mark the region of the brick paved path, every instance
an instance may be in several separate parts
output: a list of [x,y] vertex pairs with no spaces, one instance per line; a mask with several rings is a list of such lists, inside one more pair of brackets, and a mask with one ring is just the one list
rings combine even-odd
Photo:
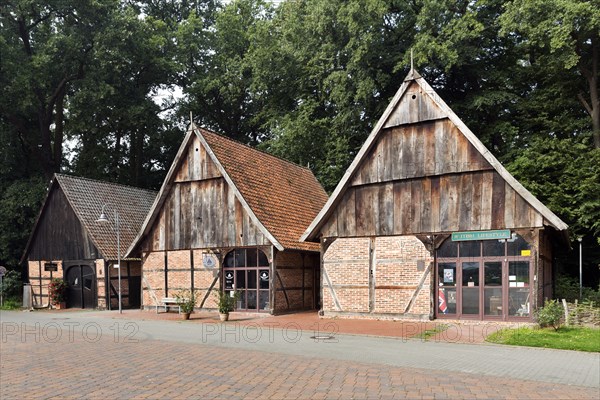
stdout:
[[[326,357],[327,347],[323,347],[323,357],[282,354],[238,348],[219,347],[191,342],[158,340],[129,328],[137,326],[121,320],[111,325],[89,322],[86,328],[67,329],[71,319],[53,318],[37,326],[31,323],[19,324],[3,322],[0,346],[0,399],[40,398],[149,398],[164,399],[187,398],[219,398],[228,399],[263,398],[343,399],[360,398],[478,398],[599,399],[599,387],[582,387],[442,370],[395,367],[387,365],[346,360],[333,360]],[[181,330],[184,325],[166,321],[167,330]]]

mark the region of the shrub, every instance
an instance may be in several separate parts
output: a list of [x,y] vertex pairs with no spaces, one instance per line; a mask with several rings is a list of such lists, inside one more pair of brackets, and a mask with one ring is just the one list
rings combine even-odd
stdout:
[[551,326],[557,331],[561,324],[561,319],[564,314],[563,307],[559,304],[557,300],[546,300],[544,306],[538,310],[537,314],[537,318],[538,322],[542,327],[547,326]]
[[232,297],[229,292],[221,291],[217,292],[218,299],[218,303],[219,313],[223,314],[227,314],[234,311],[236,302],[239,297],[239,292],[235,292]]
[[[565,275],[557,275],[555,283],[555,297],[559,299],[565,299],[569,302],[572,302],[579,298],[580,291],[579,290],[579,283],[578,279]],[[588,300],[596,303],[600,303],[600,287],[597,291],[589,287],[582,287],[582,294],[583,300]]]
[[189,290],[184,290],[176,295],[176,299],[177,303],[180,307],[182,313],[192,313],[196,304],[197,299],[193,291]]
[[16,310],[20,308],[21,308],[21,299],[13,297],[7,299],[3,299],[3,304],[1,308],[1,309],[6,310]]
[[8,270],[2,280],[2,284],[0,290],[4,298],[19,298],[22,294],[22,283],[20,277],[20,272],[13,270]]
[[50,303],[54,305],[61,303],[66,301],[67,283],[63,279],[57,278],[53,278],[49,284],[48,288]]

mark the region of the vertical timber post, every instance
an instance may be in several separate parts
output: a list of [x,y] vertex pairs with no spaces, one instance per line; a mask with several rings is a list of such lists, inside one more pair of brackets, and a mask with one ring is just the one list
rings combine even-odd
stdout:
[[369,312],[372,313],[375,307],[375,262],[376,264],[375,255],[375,237],[371,237],[369,240],[369,261],[368,266],[369,272],[369,280],[368,278],[369,286]]

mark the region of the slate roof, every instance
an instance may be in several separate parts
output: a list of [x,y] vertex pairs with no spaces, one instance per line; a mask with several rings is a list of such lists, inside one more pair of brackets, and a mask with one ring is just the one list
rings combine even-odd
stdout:
[[[52,190],[57,183],[63,191],[69,203],[83,227],[104,259],[111,260],[117,260],[117,240],[114,228],[114,210],[116,209],[119,215],[121,258],[137,234],[156,197],[156,192],[119,184],[60,174],[55,174],[51,189]],[[112,223],[96,223],[105,204],[105,214]],[[27,254],[29,243],[24,253]],[[35,226],[31,238],[35,233]]]
[[212,150],[224,169],[259,220],[284,248],[311,250],[319,251],[318,247],[308,243],[299,241],[301,235],[322,208],[329,197],[310,170],[204,129],[197,129]]

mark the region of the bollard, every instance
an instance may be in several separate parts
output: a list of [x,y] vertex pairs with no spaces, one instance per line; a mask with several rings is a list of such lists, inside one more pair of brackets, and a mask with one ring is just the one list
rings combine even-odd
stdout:
[[32,303],[32,297],[31,286],[29,283],[25,283],[23,289],[23,308],[30,310],[33,308]]

